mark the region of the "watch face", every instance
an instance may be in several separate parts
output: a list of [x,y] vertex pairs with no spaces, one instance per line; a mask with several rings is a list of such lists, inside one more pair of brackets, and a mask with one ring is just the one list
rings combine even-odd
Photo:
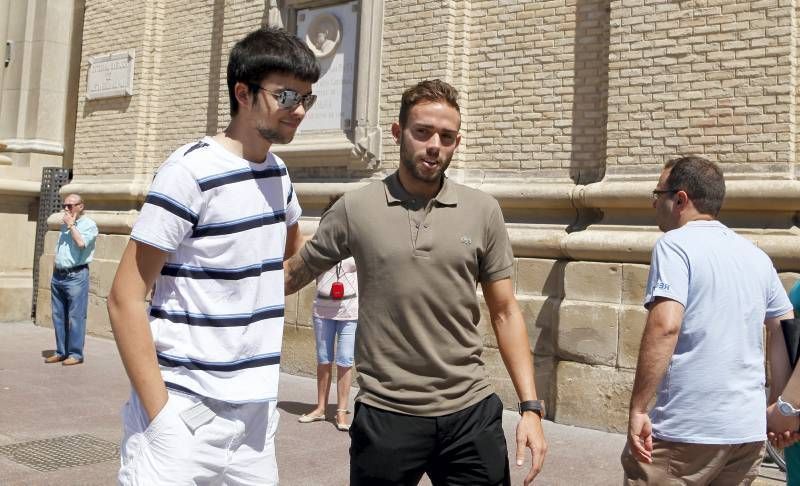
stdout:
[[785,416],[794,416],[795,414],[793,408],[790,403],[785,402],[782,401],[778,402],[778,409],[781,414]]

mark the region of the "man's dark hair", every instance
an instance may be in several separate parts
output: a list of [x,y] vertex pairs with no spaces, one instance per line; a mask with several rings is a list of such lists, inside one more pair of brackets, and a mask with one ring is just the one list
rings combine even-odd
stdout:
[[455,108],[460,114],[460,108],[458,102],[458,91],[453,87],[447,83],[438,79],[423,81],[405,91],[402,96],[399,117],[399,121],[400,125],[405,125],[410,109],[418,103],[444,102]]
[[670,171],[666,181],[667,187],[671,190],[680,190],[685,191],[695,207],[700,213],[717,216],[722,206],[725,195],[725,183],[722,171],[716,164],[704,158],[696,156],[687,156],[670,160],[665,165],[664,169]]
[[320,78],[320,67],[312,51],[298,38],[281,29],[269,27],[263,27],[249,34],[235,44],[231,51],[227,67],[227,82],[229,94],[231,114],[236,116],[239,106],[234,91],[236,83],[241,82],[246,84],[254,98],[259,89],[259,83],[272,73],[292,75],[302,81],[314,83]]

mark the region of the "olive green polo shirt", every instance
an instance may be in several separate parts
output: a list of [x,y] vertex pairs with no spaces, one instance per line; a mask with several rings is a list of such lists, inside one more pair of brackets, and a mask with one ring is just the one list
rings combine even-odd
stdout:
[[396,172],[383,180],[346,194],[323,215],[314,238],[299,252],[311,271],[321,272],[349,256],[354,256],[358,273],[359,295],[359,315],[355,343],[355,361],[360,389],[357,400],[382,409],[419,416],[439,416],[462,410],[492,394],[481,357],[483,346],[477,327],[480,316],[476,290],[477,284],[511,277],[513,256],[502,214],[497,201],[489,195],[446,179],[436,198],[429,201],[414,198],[402,188]]

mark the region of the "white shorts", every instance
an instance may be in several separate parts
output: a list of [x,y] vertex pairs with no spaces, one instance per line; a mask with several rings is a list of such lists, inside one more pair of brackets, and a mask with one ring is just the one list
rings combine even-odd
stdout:
[[168,402],[150,424],[137,395],[134,391],[122,411],[124,434],[121,449],[121,466],[118,476],[119,485],[155,486],[164,485],[278,485],[278,476],[274,441],[279,419],[275,401],[244,404],[233,404],[170,392]]

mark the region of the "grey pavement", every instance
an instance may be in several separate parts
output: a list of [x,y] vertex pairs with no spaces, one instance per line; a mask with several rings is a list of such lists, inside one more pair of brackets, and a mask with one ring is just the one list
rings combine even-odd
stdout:
[[[0,323],[0,486],[70,485],[89,486],[114,484],[118,465],[117,447],[122,436],[119,412],[129,393],[129,384],[113,341],[87,336],[85,364],[69,367],[44,363],[42,359],[53,351],[52,330],[35,326],[30,322]],[[282,485],[347,485],[349,435],[336,430],[332,422],[298,423],[296,419],[314,405],[316,384],[313,378],[282,374],[279,395],[280,424],[277,440],[279,471]],[[544,425],[549,447],[544,469],[534,484],[539,485],[621,485],[621,469],[618,458],[624,442],[622,435],[556,424],[548,421]],[[513,434],[518,415],[508,410],[503,417],[510,454],[513,454]],[[770,479],[780,477],[773,466],[765,465],[756,484],[775,485],[783,483]],[[520,485],[530,463],[520,469],[512,466],[513,484]],[[328,415],[333,416],[335,406],[330,406]],[[421,484],[431,484],[425,478]]]

